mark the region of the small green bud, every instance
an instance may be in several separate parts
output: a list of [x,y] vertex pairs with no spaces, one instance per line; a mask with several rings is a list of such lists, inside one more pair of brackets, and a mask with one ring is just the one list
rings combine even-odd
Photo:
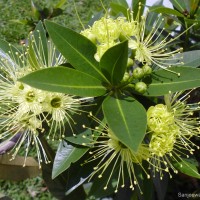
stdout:
[[135,85],[132,83],[130,84],[128,84],[128,88],[135,89]]
[[133,72],[133,77],[137,79],[141,79],[144,75],[144,72],[142,68],[138,67],[134,69]]
[[123,77],[122,82],[126,82],[130,77],[129,73],[127,72],[126,71]]
[[129,58],[128,59],[127,64],[127,68],[128,68],[134,65],[134,63],[133,59]]
[[150,66],[146,65],[145,64],[142,68],[144,73],[144,75],[150,75],[152,72],[152,68]]
[[135,85],[135,90],[140,93],[142,94],[146,92],[147,88],[147,85],[143,82],[137,82]]

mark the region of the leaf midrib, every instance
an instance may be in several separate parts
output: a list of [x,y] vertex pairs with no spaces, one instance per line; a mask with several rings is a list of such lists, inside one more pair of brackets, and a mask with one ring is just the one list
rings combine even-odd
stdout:
[[108,84],[109,82],[103,74],[98,70],[96,68],[86,57],[82,56],[82,54],[78,51],[66,40],[65,39],[62,35],[59,34],[59,32],[57,32],[53,29],[50,29],[54,31],[51,31],[55,33],[62,38],[66,43],[67,41],[67,43],[73,50],[77,52],[77,54],[81,56],[83,59],[87,61],[87,63],[89,63],[92,68],[104,79],[104,82],[105,80]]
[[200,80],[200,78],[198,79],[192,80],[188,80],[184,81],[183,79],[183,81],[173,82],[174,81],[170,82],[166,82],[162,83],[161,82],[155,83],[150,84],[150,85],[157,86],[157,85],[160,86],[174,84],[178,84],[187,83],[194,82]]
[[41,87],[41,85],[46,86],[57,86],[65,88],[71,88],[69,87],[78,88],[83,88],[84,89],[93,88],[97,89],[96,88],[104,89],[104,87],[99,85],[100,86],[95,86],[87,85],[83,86],[69,85],[56,84],[50,83],[45,83],[39,82],[39,84],[38,83],[38,82],[33,81],[29,81],[29,84],[31,84],[31,83],[35,85],[38,85],[36,84],[40,85]]

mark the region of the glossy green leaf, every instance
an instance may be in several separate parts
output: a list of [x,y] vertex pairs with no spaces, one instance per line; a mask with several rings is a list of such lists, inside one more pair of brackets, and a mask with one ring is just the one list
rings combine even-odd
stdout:
[[[170,70],[176,73],[174,73],[164,70],[159,70],[152,73],[152,78],[151,82],[148,87],[147,92],[143,95],[152,96],[158,96],[166,94],[170,93],[169,92],[169,91],[173,92],[190,89],[195,87],[199,87],[200,85],[200,69],[196,68],[186,67],[171,67]],[[180,72],[180,76],[176,75]]]
[[185,52],[181,54],[183,57],[183,61],[185,66],[195,67],[199,67],[200,65],[200,50],[193,50],[195,51],[191,51]]
[[126,41],[112,47],[105,52],[102,57],[100,61],[100,66],[102,71],[108,80],[114,85],[118,84],[122,79],[124,75],[127,66],[128,52],[128,41]]
[[185,159],[187,158],[183,159],[182,157],[181,161],[180,161],[176,163],[174,163],[175,168],[179,170],[181,172],[192,177],[194,177],[200,179],[200,175],[197,168],[198,166],[198,164],[196,160],[192,159]]
[[185,2],[189,0],[170,0],[170,1],[176,9],[180,11],[181,13],[185,10],[189,11],[187,8],[187,2]]
[[132,0],[132,7],[134,18],[135,19],[138,13],[139,2],[140,4],[141,2],[141,11],[140,12],[142,16],[146,2],[146,0]]
[[101,81],[89,75],[79,71],[70,68],[64,67],[50,67],[52,68],[41,69],[43,70],[38,70],[23,77],[18,81],[20,81],[37,88],[45,90],[50,91],[65,93],[81,96],[99,96],[104,94],[105,92],[105,88],[101,85]]
[[[73,164],[65,171],[61,174],[56,177],[57,178],[52,179],[51,175],[53,170],[53,164],[55,156],[55,152],[49,145],[43,136],[41,139],[42,145],[44,149],[47,154],[50,161],[52,161],[48,164],[47,164],[44,162],[42,162],[42,175],[46,185],[53,196],[54,196],[58,199],[60,199],[64,200],[66,197],[66,190],[70,187],[74,186],[74,183],[71,183],[71,179],[72,181],[76,180],[77,182],[77,174],[80,178],[78,171],[79,172],[80,167],[80,163],[77,165]],[[84,199],[85,198],[85,194],[84,190],[82,186],[75,187],[67,197],[67,200],[73,200],[78,198],[76,197],[80,195]]]
[[80,159],[88,150],[88,148],[78,148],[66,143],[67,142],[62,141],[59,145],[59,147],[58,147],[54,162],[52,174],[52,178],[54,178],[58,176],[60,174],[66,170],[70,167],[71,163],[73,163]]
[[136,100],[130,97],[125,98],[121,97],[115,97],[109,96],[111,97],[106,98],[104,102],[103,103],[103,112],[109,127],[122,143],[126,146],[136,152],[143,139],[146,132],[146,112],[143,106]]
[[125,16],[127,17],[128,13],[127,11],[128,7],[126,7],[126,6],[111,2],[110,4],[111,10],[112,15],[119,15],[117,14],[121,13]]
[[49,34],[51,38],[57,47],[58,49],[72,66],[80,71],[87,73],[103,81],[107,82],[107,81],[105,77],[100,70],[98,62],[95,60],[94,56],[96,52],[96,46],[89,40],[85,37],[80,34],[79,34],[72,30],[59,25],[55,23],[49,21],[45,21],[45,24]]
[[51,163],[47,164],[44,162],[40,163],[42,164],[42,177],[45,182],[45,183],[52,195],[58,199],[62,199],[65,195],[65,190],[67,182],[67,179],[64,178],[67,177],[64,173],[60,175],[54,179],[51,178],[52,171],[53,167],[53,163],[55,156],[55,152],[48,143],[44,137],[42,137],[40,138],[42,145],[42,146],[48,157],[48,159],[50,162]]
[[170,63],[175,64],[176,64],[178,59],[179,60],[181,60],[179,61],[184,63],[184,66],[191,67],[199,67],[200,65],[200,50],[194,50],[192,51],[188,51],[181,53],[180,53],[176,55],[175,56],[176,59],[174,59],[174,63],[172,62]]
[[183,15],[179,12],[173,9],[161,6],[152,6],[151,8],[150,6],[150,10],[149,8],[150,12],[162,13],[164,14],[171,15],[169,14],[174,15],[180,17],[184,17],[184,15]]
[[[158,13],[154,12],[149,12],[147,16],[146,22],[146,26],[148,29],[148,31],[151,31],[151,28],[154,24],[158,18]],[[162,6],[163,0],[159,0],[161,1],[157,1],[157,2],[152,5],[154,6]]]

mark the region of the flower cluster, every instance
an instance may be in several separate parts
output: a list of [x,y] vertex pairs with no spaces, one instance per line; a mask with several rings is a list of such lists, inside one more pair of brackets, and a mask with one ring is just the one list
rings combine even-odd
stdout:
[[[70,142],[70,150],[66,146],[68,156],[63,157],[65,163],[69,161],[69,165],[63,167],[62,171],[82,161],[82,165],[93,164],[93,170],[89,172],[88,176],[72,187],[70,191],[87,179],[91,181],[97,177],[102,180],[104,191],[112,185],[117,193],[120,189],[128,186],[130,190],[138,189],[142,195],[143,189],[140,183],[146,178],[155,178],[158,173],[162,180],[166,171],[171,178],[173,173],[179,173],[176,164],[183,162],[199,148],[192,139],[200,135],[200,120],[196,113],[200,111],[200,103],[188,104],[190,92],[166,93],[174,83],[173,91],[188,89],[186,86],[187,80],[190,88],[198,86],[198,80],[193,81],[187,76],[172,78],[168,84],[165,70],[179,74],[170,70],[170,66],[182,64],[180,54],[181,48],[173,50],[169,48],[180,35],[174,36],[163,28],[163,15],[158,15],[157,20],[153,23],[152,28],[148,27],[148,14],[141,16],[141,4],[139,9],[135,18],[132,12],[127,11],[127,18],[119,15],[115,18],[108,15],[108,13],[79,34],[69,29],[57,25],[53,22],[46,21],[45,23],[48,33],[52,38],[53,42],[46,40],[46,31],[41,32],[41,27],[30,34],[27,44],[20,50],[6,43],[0,51],[0,155],[11,149],[13,160],[19,151],[20,147],[25,146],[25,154],[24,167],[31,146],[35,146],[40,168],[42,161],[49,164],[49,159],[45,152],[44,139],[60,140],[65,139]],[[45,68],[53,68],[61,65],[66,66],[65,70],[68,76],[64,85],[56,81],[61,72],[57,70],[55,77],[51,76],[50,82],[47,81],[50,70],[43,74]],[[75,117],[82,112],[89,113],[88,118],[78,122],[83,124],[82,129],[78,123],[76,131],[80,134],[65,138],[67,127],[74,134]],[[50,83],[53,87],[48,90],[63,91],[63,93],[41,90],[42,86]],[[158,88],[159,87],[158,95],[164,97],[154,98],[147,97],[152,95],[151,90]],[[90,112],[82,109],[82,106],[89,106],[94,105],[94,115]],[[156,66],[162,69],[157,73],[161,73],[158,77],[152,72],[157,70]],[[181,72],[187,72],[188,67],[179,67]],[[89,45],[94,55],[89,55],[90,51],[85,51]],[[60,163],[60,158],[55,161],[55,169]],[[42,76],[46,80],[37,84],[37,78],[41,80]],[[102,120],[97,119],[97,115],[102,115]],[[62,173],[56,169],[53,174]],[[93,98],[86,97],[89,93]],[[20,82],[25,77],[26,82]],[[65,94],[66,90],[72,94]],[[155,105],[157,99],[160,103]],[[144,104],[148,98],[148,104]],[[64,53],[65,59],[60,52]],[[55,48],[54,42],[59,51]],[[88,73],[92,69],[93,73]],[[192,71],[195,76],[196,71]],[[185,33],[188,29],[181,33]],[[157,81],[157,77],[161,82]]]
[[[96,161],[98,164],[94,167],[94,171],[90,174],[89,179],[90,181],[96,174],[98,178],[102,178],[106,172],[110,170],[110,174],[104,187],[105,191],[114,176],[117,176],[117,180],[115,192],[121,187],[123,188],[128,176],[130,183],[130,189],[133,189],[136,184],[141,193],[143,193],[139,184],[138,178],[135,172],[135,167],[138,166],[143,170],[147,178],[150,178],[150,173],[154,178],[158,172],[162,181],[164,174],[163,172],[168,172],[170,177],[172,178],[172,174],[170,168],[174,173],[178,173],[178,170],[174,167],[173,163],[183,161],[183,158],[189,158],[189,155],[192,155],[196,148],[200,148],[190,140],[193,137],[199,137],[200,131],[200,122],[199,118],[193,115],[195,111],[199,111],[200,109],[199,103],[193,104],[187,104],[187,100],[189,97],[188,93],[184,94],[181,92],[176,92],[178,93],[165,95],[165,104],[159,104],[150,107],[147,111],[147,127],[148,125],[146,136],[144,140],[136,152],[124,145],[107,125],[100,121],[90,113],[90,117],[99,125],[93,129],[90,128],[93,132],[92,138],[85,135],[81,136],[89,142],[81,144],[90,147],[90,152],[89,150],[90,157],[86,160],[84,164]],[[147,162],[149,165],[149,169],[145,169],[142,162]],[[84,124],[83,128],[88,128]],[[147,172],[150,168],[151,172]]]
[[[60,65],[65,62],[65,58],[57,52],[53,44],[50,40],[47,45],[48,51],[45,52],[41,37],[40,31],[36,31],[36,33],[30,35],[29,45],[24,47],[24,52],[21,52],[16,49],[16,53],[13,47],[9,44],[10,50],[7,54],[1,50],[0,53],[0,72],[0,119],[0,138],[8,141],[17,135],[19,135],[15,145],[15,151],[13,154],[13,159],[14,159],[18,151],[24,142],[26,145],[26,157],[30,146],[34,144],[37,150],[39,165],[43,159],[47,163],[49,162],[42,144],[39,138],[44,132],[48,132],[47,138],[58,139],[62,139],[65,135],[65,126],[67,122],[71,127],[71,123],[74,123],[72,116],[75,113],[80,113],[81,99],[71,95],[40,90],[19,82],[18,79],[31,72],[37,70]],[[48,52],[47,59],[45,59],[45,53]],[[26,158],[25,160],[24,164],[25,166]]]
[[[113,132],[107,125],[100,121],[94,116],[90,112],[90,117],[98,123],[98,126],[93,129],[94,133],[92,138],[84,135],[82,136],[89,141],[87,143],[83,143],[84,146],[89,146],[92,150],[88,153],[92,156],[86,160],[84,164],[94,161],[98,161],[98,164],[94,167],[94,171],[89,175],[89,181],[93,176],[98,175],[98,178],[102,178],[107,170],[110,170],[109,176],[104,188],[105,191],[108,187],[108,185],[113,177],[113,175],[117,175],[117,180],[115,192],[118,192],[119,187],[123,188],[127,180],[126,173],[130,179],[130,183],[129,188],[134,191],[136,184],[142,194],[142,191],[138,183],[139,183],[138,178],[135,172],[135,165],[140,166],[144,171],[148,179],[150,178],[150,174],[143,168],[142,164],[143,160],[147,160],[150,154],[147,144],[141,144],[139,147],[137,152],[135,152],[123,144],[116,136]],[[83,126],[85,128],[89,128],[84,125]]]
[[[118,137],[119,132],[115,133],[109,125],[109,120],[108,124],[104,124],[91,115],[91,118],[100,125],[92,130],[94,134],[93,137],[82,136],[89,141],[82,144],[91,148],[89,152],[90,156],[84,163],[95,162],[94,170],[89,176],[89,181],[95,177],[107,179],[104,188],[106,190],[112,181],[113,176],[117,180],[115,186],[115,192],[129,183],[129,188],[133,190],[135,186],[142,192],[136,172],[137,166],[143,171],[147,178],[155,177],[157,172],[162,180],[166,171],[172,178],[172,172],[178,173],[178,169],[174,166],[174,163],[184,162],[184,158],[188,158],[199,147],[190,140],[194,137],[199,137],[200,132],[199,123],[199,118],[192,115],[195,111],[200,110],[199,104],[188,104],[189,93],[178,92],[174,94],[170,93],[164,97],[165,103],[149,107],[147,111],[147,128],[144,139],[136,151],[125,145]],[[128,18],[122,16],[115,18],[107,15],[94,22],[90,27],[80,32],[96,45],[97,49],[94,58],[99,62],[106,51],[124,40],[128,40],[128,46],[129,52],[127,62],[127,69],[122,80],[122,84],[132,85],[136,92],[143,93],[147,90],[147,84],[145,82],[145,76],[150,76],[155,66],[174,73],[179,74],[170,70],[170,66],[183,64],[179,55],[183,48],[172,50],[168,48],[180,35],[173,37],[171,33],[167,33],[163,25],[164,18],[160,14],[150,30],[147,24],[148,12],[145,16],[140,16],[140,7],[137,15],[134,19],[132,12],[128,13]],[[120,111],[115,113],[124,115],[119,102]],[[144,162],[148,164],[146,169]],[[129,130],[126,134],[131,134]],[[89,128],[84,125],[83,128]],[[125,116],[121,117],[126,120]],[[122,91],[124,96],[126,93]]]
[[109,16],[100,18],[99,20],[95,21],[92,26],[82,31],[81,34],[82,34],[96,44],[97,48],[97,52],[95,55],[96,60],[99,61],[104,53],[111,47],[119,43],[123,40],[127,39],[129,42],[129,47],[132,51],[131,59],[140,63],[150,66],[154,64],[159,67],[165,69],[173,65],[178,65],[183,63],[180,60],[180,56],[174,56],[181,52],[182,48],[172,51],[168,50],[168,45],[170,44],[180,36],[172,38],[170,32],[166,37],[162,38],[162,34],[165,30],[163,27],[163,20],[162,15],[160,15],[149,32],[146,26],[146,20],[148,16],[148,11],[146,15],[140,17],[140,5],[139,10],[137,15],[134,20],[133,13],[128,13],[129,18],[122,17],[118,17],[115,19]]
[[135,17],[131,11],[127,10],[127,17],[119,16],[115,18],[107,14],[95,22],[85,30],[81,31],[81,34],[86,37],[96,45],[97,49],[94,58],[99,62],[106,51],[116,45],[117,45],[126,40],[128,41],[128,46],[129,52],[127,62],[127,69],[124,74],[124,78],[121,82],[130,82],[134,80],[134,84],[131,84],[136,92],[142,94],[146,92],[149,83],[145,78],[150,75],[154,69],[160,68],[180,76],[180,74],[170,69],[170,67],[183,65],[185,63],[182,62],[183,58],[180,53],[182,52],[182,47],[176,48],[177,47],[171,48],[176,40],[182,35],[189,30],[192,26],[187,29],[180,34],[176,36],[166,30],[164,26],[164,17],[160,14],[154,23],[151,26],[153,27],[148,27],[148,12],[141,16],[141,6],[139,5],[138,13]]
[[160,170],[161,178],[163,177],[162,170],[168,171],[171,167],[176,174],[177,170],[173,166],[173,162],[181,160],[181,157],[189,157],[189,155],[192,155],[195,150],[195,146],[198,150],[200,148],[190,140],[194,136],[198,137],[200,133],[199,121],[198,117],[193,116],[194,112],[200,110],[199,103],[195,104],[187,104],[187,100],[189,97],[189,92],[185,94],[182,92],[176,92],[178,93],[165,95],[165,104],[158,104],[149,108],[147,112],[148,126],[148,133],[151,137],[149,145],[150,151],[152,155],[151,162],[154,163],[154,168],[156,171]]

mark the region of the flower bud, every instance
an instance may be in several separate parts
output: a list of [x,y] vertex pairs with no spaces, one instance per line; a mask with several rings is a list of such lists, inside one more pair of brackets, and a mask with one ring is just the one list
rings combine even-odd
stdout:
[[129,73],[127,72],[126,71],[123,77],[122,82],[126,82],[130,77]]
[[150,66],[146,65],[145,64],[142,68],[144,73],[144,75],[150,75],[152,72],[152,68]]
[[129,58],[128,59],[127,64],[127,68],[131,67],[131,65],[132,67],[134,63],[133,59]]
[[144,75],[144,72],[142,68],[138,67],[134,69],[133,72],[133,77],[137,79],[141,79]]
[[146,92],[147,88],[147,85],[143,82],[137,82],[135,85],[135,90],[140,93],[142,94]]

